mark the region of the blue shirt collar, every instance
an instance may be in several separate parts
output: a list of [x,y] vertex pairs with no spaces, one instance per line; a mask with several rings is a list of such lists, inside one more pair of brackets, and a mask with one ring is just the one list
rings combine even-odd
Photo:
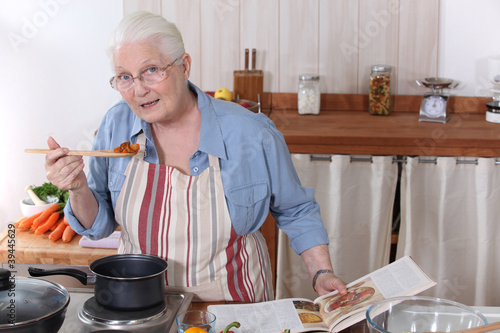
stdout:
[[[223,159],[228,159],[220,125],[214,108],[209,96],[188,80],[189,88],[197,94],[197,100],[202,119],[201,121],[200,140],[198,150]],[[151,143],[153,141],[150,124],[146,122],[138,117],[137,116],[132,127],[131,138],[135,137],[142,131],[144,131],[146,137]]]

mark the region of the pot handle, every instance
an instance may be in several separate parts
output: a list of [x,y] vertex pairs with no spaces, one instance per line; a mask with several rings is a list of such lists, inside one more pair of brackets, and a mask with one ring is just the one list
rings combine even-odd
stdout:
[[65,275],[70,276],[77,279],[84,285],[91,285],[95,284],[95,275],[85,273],[85,272],[75,269],[67,268],[69,269],[42,269],[33,267],[29,267],[28,272],[31,276],[36,277],[55,275]]

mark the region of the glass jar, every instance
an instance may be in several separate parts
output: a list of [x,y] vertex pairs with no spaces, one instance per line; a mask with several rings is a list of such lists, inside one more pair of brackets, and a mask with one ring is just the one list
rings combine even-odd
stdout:
[[312,74],[299,75],[298,92],[298,114],[319,114],[320,110],[320,96],[321,98],[319,76]]
[[391,90],[391,75],[392,67],[388,65],[375,65],[371,67],[371,69],[369,88],[369,113],[373,115],[390,115],[392,111]]

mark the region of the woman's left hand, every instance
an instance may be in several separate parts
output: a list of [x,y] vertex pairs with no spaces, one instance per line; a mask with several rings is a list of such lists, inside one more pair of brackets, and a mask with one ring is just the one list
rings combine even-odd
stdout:
[[347,292],[346,284],[338,277],[334,274],[327,245],[324,244],[315,246],[301,253],[302,258],[307,267],[312,282],[317,272],[321,270],[330,270],[331,272],[321,274],[317,276],[314,287],[315,291],[320,295],[326,294],[335,290],[338,290],[341,295],[346,294]]
[[347,293],[347,289],[345,283],[338,277],[333,273],[326,273],[319,276],[316,281],[315,288],[316,291],[320,296],[331,292],[336,290],[343,295]]

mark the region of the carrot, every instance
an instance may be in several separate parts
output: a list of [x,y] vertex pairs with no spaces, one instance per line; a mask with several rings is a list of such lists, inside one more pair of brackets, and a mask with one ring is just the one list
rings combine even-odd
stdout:
[[63,223],[66,223],[64,224],[69,225],[68,220],[67,222],[66,216],[63,216]]
[[35,231],[35,234],[40,235],[44,233],[50,229],[54,224],[56,224],[59,219],[60,215],[58,212],[55,212],[50,215],[50,216],[47,220],[47,221],[39,225]]
[[59,220],[48,230],[53,231],[54,231],[60,223],[63,223],[62,218],[63,217],[59,218]]
[[67,243],[70,242],[76,233],[69,225],[67,225],[63,233],[62,238],[63,242]]
[[63,223],[60,223],[56,229],[50,233],[49,237],[49,241],[50,240],[54,242],[61,238],[66,227],[67,226]]
[[17,227],[19,229],[27,229],[31,227],[33,223],[34,220],[42,214],[42,211],[31,216],[23,218],[19,223]]
[[48,219],[52,214],[53,213],[58,211],[60,207],[59,208],[59,204],[55,203],[54,203],[42,212],[42,214],[34,220],[31,229],[35,231],[38,227],[40,225],[44,222],[48,220]]

